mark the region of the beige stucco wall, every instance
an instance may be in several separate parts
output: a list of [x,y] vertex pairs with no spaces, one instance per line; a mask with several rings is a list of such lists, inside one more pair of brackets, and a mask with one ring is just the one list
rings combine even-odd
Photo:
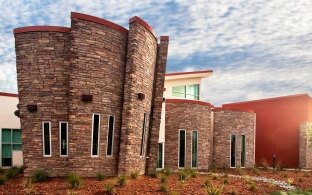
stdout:
[[181,79],[169,80],[165,79],[164,88],[167,90],[165,91],[164,92],[164,97],[167,99],[184,99],[186,98],[178,97],[173,97],[172,94],[172,87],[187,85],[201,84],[201,78],[191,78],[187,79],[183,78],[185,79]]
[[20,127],[20,122],[19,118],[14,115],[14,111],[18,110],[17,109],[16,105],[18,104],[18,98],[16,97],[0,96],[0,128],[15,128],[19,129]]

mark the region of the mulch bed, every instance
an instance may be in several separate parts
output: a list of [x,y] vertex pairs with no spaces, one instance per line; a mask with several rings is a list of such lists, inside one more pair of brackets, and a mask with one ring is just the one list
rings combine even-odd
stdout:
[[[0,194],[12,195],[19,194],[26,194],[32,191],[39,195],[48,195],[52,194],[61,195],[72,194],[83,195],[94,194],[96,195],[105,194],[104,189],[104,185],[107,183],[116,183],[116,178],[108,178],[102,181],[99,181],[94,178],[82,178],[82,187],[76,190],[71,190],[65,178],[51,178],[47,181],[42,183],[35,183],[31,186],[25,187],[25,182],[27,179],[21,175],[11,179],[4,185],[0,185]],[[196,178],[189,177],[186,181],[183,182],[179,181],[177,173],[175,173],[168,177],[166,184],[167,193],[186,194],[202,195],[207,194],[203,184],[207,178],[211,184],[221,186],[224,182],[225,177],[221,176],[215,177],[211,174],[207,175],[198,174]],[[126,195],[130,194],[134,195],[145,194],[143,195],[156,194],[166,194],[160,190],[160,179],[146,176],[141,176],[136,179],[128,179],[125,186],[116,186],[116,190],[115,194]],[[255,189],[250,188],[250,183],[243,179],[230,177],[227,177],[228,184],[224,184],[223,194],[249,195],[252,194],[268,194],[274,191],[283,190],[282,188],[265,182],[254,182]],[[294,181],[293,185],[300,189],[310,189],[312,186],[312,171],[305,175],[303,172],[295,171],[282,171],[274,173],[272,170],[261,170],[259,176],[269,178],[285,181],[287,182],[288,178],[292,178]],[[238,174],[235,169],[218,169],[214,172],[233,174]],[[249,175],[254,176],[258,175],[251,170],[242,170],[243,175]]]

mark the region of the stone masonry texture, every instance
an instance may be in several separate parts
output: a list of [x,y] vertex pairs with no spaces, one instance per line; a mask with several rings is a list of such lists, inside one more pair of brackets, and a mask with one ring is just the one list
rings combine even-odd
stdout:
[[236,135],[236,167],[241,166],[241,135],[246,135],[246,163],[245,167],[248,168],[253,167],[255,163],[254,153],[255,149],[255,113],[235,111],[225,110],[219,110],[214,112],[214,123],[213,146],[213,163],[215,167],[221,168],[226,167],[226,168],[230,167],[230,148],[231,140],[230,138],[231,134]]
[[312,169],[312,144],[308,137],[311,136],[312,132],[312,123],[303,123],[301,124],[300,125],[299,144],[299,167],[305,169]]
[[191,168],[192,136],[192,131],[197,129],[198,133],[198,162],[197,169],[203,171],[207,171],[210,165],[209,161],[211,153],[209,151],[212,146],[212,138],[213,134],[211,126],[211,108],[207,105],[203,105],[197,104],[197,101],[193,101],[193,103],[173,102],[166,101],[166,120],[165,153],[165,160],[164,164],[165,168],[178,169],[178,144],[179,129],[183,129],[186,130],[186,155],[185,168]]
[[[77,13],[73,13],[71,19],[71,28],[60,30],[53,30],[49,27],[29,28],[25,30],[16,29],[15,33],[17,73],[23,145],[25,175],[28,176],[36,170],[43,169],[49,172],[51,176],[64,176],[73,171],[84,177],[95,176],[97,172],[102,172],[106,175],[112,175],[132,171],[138,171],[142,174],[146,169],[146,152],[149,133],[157,136],[158,132],[149,132],[149,130],[158,131],[161,108],[158,104],[163,95],[158,93],[162,90],[166,64],[168,45],[168,37],[157,44],[157,39],[149,26],[139,18],[130,21],[129,31],[115,24],[95,17]],[[91,158],[92,113],[100,114],[99,156]],[[69,152],[68,157],[60,157],[59,138],[59,124],[62,120],[69,123]],[[43,157],[42,126],[43,121],[51,122],[52,157]],[[113,144],[113,152],[111,156],[106,156],[108,128],[108,116],[115,116]],[[147,115],[146,131],[144,137],[144,153],[140,158],[140,148],[143,124],[143,118],[145,111]],[[80,99],[83,94],[92,95],[93,99],[91,102],[85,102]],[[29,112],[26,106],[30,104],[37,104],[38,110],[34,112]],[[143,93],[145,97],[141,101],[138,97],[138,93]],[[151,149],[152,156],[157,156],[157,150]],[[153,128],[149,128],[151,118],[154,118]],[[154,106],[156,111],[151,110]]]

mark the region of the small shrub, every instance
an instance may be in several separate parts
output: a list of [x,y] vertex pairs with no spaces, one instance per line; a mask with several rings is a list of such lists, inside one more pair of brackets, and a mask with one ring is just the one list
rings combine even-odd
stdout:
[[212,174],[212,176],[211,176],[213,180],[217,180],[218,179],[218,175],[216,174]]
[[105,179],[105,175],[102,173],[101,172],[97,172],[96,175],[97,180],[101,181]]
[[263,158],[261,161],[261,166],[262,166],[264,170],[268,170],[269,164],[266,160],[266,159]]
[[193,169],[190,170],[190,175],[192,178],[196,178],[198,173],[197,174],[197,170]]
[[253,167],[252,170],[253,173],[258,176],[260,175],[260,171],[257,167]]
[[114,184],[110,182],[111,183],[108,183],[104,184],[104,190],[107,194],[111,195],[115,193],[115,185]]
[[290,186],[291,185],[294,183],[294,179],[292,178],[287,178],[287,182]]
[[122,175],[118,175],[117,180],[117,184],[120,186],[124,186],[125,184],[126,186],[127,178],[125,174],[120,174]]
[[81,180],[78,174],[74,172],[70,172],[68,175],[68,178],[67,179],[70,185],[70,186],[72,189],[76,189],[80,187],[81,185]]
[[168,168],[166,168],[162,170],[163,174],[167,176],[170,176],[172,173],[173,172],[172,169]]
[[167,188],[166,184],[165,183],[161,183],[159,186],[160,191],[166,193],[168,191]]
[[245,174],[242,178],[247,182],[245,183],[251,184],[253,182],[250,176],[246,175]]
[[251,191],[255,191],[256,189],[256,185],[253,181],[249,186],[249,190]]
[[178,174],[180,182],[181,181],[185,181],[188,177],[189,176],[187,172],[184,170],[179,170]]
[[210,182],[208,178],[207,178],[204,180],[204,184],[203,184],[206,189],[210,184]]
[[229,183],[229,182],[228,178],[224,178],[223,184],[225,184],[225,185]]
[[243,175],[243,170],[239,165],[236,169],[237,174],[239,175]]
[[137,171],[133,172],[130,173],[130,178],[133,179],[137,179],[139,175],[139,172]]
[[238,194],[233,188],[230,192],[230,195],[237,195]]
[[26,178],[28,179],[24,179],[22,182],[22,186],[25,188],[27,188],[31,187],[32,183],[32,182],[31,178]]
[[160,178],[160,182],[162,183],[166,183],[167,181],[167,176],[166,175],[162,175]]
[[36,170],[31,176],[31,181],[35,183],[38,182],[43,182],[47,180],[49,175],[48,174],[45,170]]
[[212,185],[208,185],[206,188],[207,194],[210,195],[218,195],[222,194],[223,188],[224,186],[223,185],[219,186],[211,184]]
[[148,174],[148,176],[153,178],[157,178],[158,174],[157,175],[157,171],[152,171],[152,172]]
[[4,185],[6,181],[6,177],[2,176],[0,176],[0,185]]
[[19,174],[19,168],[15,166],[14,166],[9,169],[7,171],[5,175],[7,179],[10,179],[14,177]]

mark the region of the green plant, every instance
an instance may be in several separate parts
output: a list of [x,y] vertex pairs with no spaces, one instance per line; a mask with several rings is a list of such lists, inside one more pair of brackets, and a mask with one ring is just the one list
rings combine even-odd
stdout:
[[203,184],[205,188],[209,186],[210,184],[210,182],[208,178],[207,177],[204,181],[204,184]]
[[294,179],[292,178],[287,178],[287,182],[290,186],[291,185],[294,183]]
[[210,195],[218,195],[222,194],[223,188],[225,186],[221,185],[221,186],[210,184],[212,185],[208,185],[206,188],[207,194]]
[[253,173],[258,176],[260,175],[260,171],[257,167],[253,167],[252,170]]
[[212,174],[211,176],[213,180],[217,180],[218,179],[218,175],[216,174]]
[[228,178],[224,178],[223,184],[225,184],[225,185],[229,183],[229,182]]
[[14,177],[18,174],[19,174],[19,168],[15,166],[14,166],[9,169],[7,171],[5,175],[7,179],[10,179]]
[[117,184],[121,186],[124,186],[126,184],[127,180],[127,178],[125,174],[120,174],[122,175],[118,175],[117,180]]
[[166,168],[162,170],[162,173],[167,176],[170,176],[172,173],[172,169],[168,168]]
[[261,161],[261,165],[265,171],[266,170],[267,170],[269,166],[269,164],[266,160],[266,159],[263,158]]
[[104,180],[105,179],[105,175],[103,173],[99,172],[96,173],[96,178],[100,181]]
[[197,174],[197,170],[193,169],[190,170],[190,175],[192,178],[196,178],[198,173]]
[[76,189],[80,187],[81,185],[81,180],[78,174],[74,172],[70,172],[68,175],[67,179],[71,188],[74,189]]
[[160,191],[165,193],[169,190],[167,190],[167,185],[165,183],[161,183],[159,186]]
[[48,174],[45,170],[36,170],[31,176],[31,181],[35,183],[38,182],[43,182],[47,180],[49,175]]
[[189,176],[187,172],[188,171],[183,170],[179,170],[178,174],[180,182],[181,181],[185,181],[188,177]]
[[251,184],[250,182],[249,189],[251,191],[255,191],[256,189],[256,185],[253,181]]
[[243,171],[241,167],[239,165],[236,169],[237,174],[239,175],[243,175]]
[[111,195],[115,193],[115,185],[114,184],[110,182],[111,183],[108,183],[104,184],[104,190],[107,194]]
[[247,182],[245,183],[251,184],[253,182],[250,176],[246,175],[245,174],[242,178]]
[[161,183],[166,183],[167,181],[167,176],[165,175],[161,175],[160,180]]
[[6,181],[6,177],[2,176],[0,176],[0,185],[4,185]]
[[153,178],[157,178],[158,176],[157,171],[153,171],[149,173],[148,176]]
[[139,172],[137,171],[133,172],[130,173],[130,178],[133,179],[137,179],[139,175]]

